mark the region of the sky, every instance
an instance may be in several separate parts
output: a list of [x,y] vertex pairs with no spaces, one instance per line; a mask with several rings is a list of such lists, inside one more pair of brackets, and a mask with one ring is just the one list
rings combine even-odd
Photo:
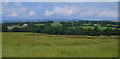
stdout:
[[21,19],[47,19],[51,18],[60,19],[87,19],[91,20],[89,19],[102,20],[117,20],[118,18],[118,3],[116,2],[3,2],[2,5],[2,16],[3,20]]
[[2,0],[2,2],[116,2],[120,1],[120,0]]

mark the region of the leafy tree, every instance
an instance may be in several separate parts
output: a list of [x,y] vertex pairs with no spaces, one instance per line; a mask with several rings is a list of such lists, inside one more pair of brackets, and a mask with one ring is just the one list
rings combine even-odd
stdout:
[[2,32],[8,32],[9,31],[7,27],[6,26],[2,26]]
[[94,30],[90,28],[89,28],[85,31],[87,31],[87,35],[93,35],[93,32]]
[[119,28],[120,28],[120,24],[116,27]]
[[100,31],[96,25],[94,28],[93,35],[98,36],[99,36],[100,33],[98,32]]
[[112,33],[112,29],[111,28],[107,28],[103,31],[104,35],[110,36]]
[[12,29],[12,32],[21,32],[21,29],[17,27],[16,27]]

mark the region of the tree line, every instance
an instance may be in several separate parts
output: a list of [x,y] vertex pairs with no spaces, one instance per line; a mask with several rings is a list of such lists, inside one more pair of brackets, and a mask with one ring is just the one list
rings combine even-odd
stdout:
[[94,26],[94,29],[88,28],[89,29],[85,28],[84,28],[76,26],[72,28],[67,26],[52,26],[47,24],[47,25],[42,26],[28,25],[27,27],[21,28],[16,27],[11,30],[7,30],[9,29],[7,28],[4,26],[3,25],[2,31],[5,32],[27,32],[42,33],[50,34],[63,35],[87,35],[94,36],[107,35],[107,36],[114,35],[120,35],[120,30],[119,29],[115,29],[107,28],[103,30],[98,29],[98,27],[96,26]]

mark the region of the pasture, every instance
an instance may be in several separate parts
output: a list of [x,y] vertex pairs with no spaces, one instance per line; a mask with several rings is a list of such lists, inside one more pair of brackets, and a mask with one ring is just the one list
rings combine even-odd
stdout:
[[63,25],[59,23],[61,22],[55,22],[50,25],[55,26],[61,26]]
[[2,44],[3,48],[3,57],[117,57],[118,55],[118,36],[87,36],[71,35],[53,35],[38,33],[32,33],[16,32],[3,32],[2,35],[3,39],[2,37],[3,42],[2,40],[3,46]]

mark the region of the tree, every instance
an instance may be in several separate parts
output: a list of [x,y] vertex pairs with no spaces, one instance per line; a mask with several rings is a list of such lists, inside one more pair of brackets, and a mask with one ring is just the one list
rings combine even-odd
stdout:
[[89,28],[85,31],[87,31],[87,35],[93,35],[93,32],[94,30],[90,28]]
[[106,28],[103,32],[104,35],[110,36],[112,33],[112,29],[110,28]]
[[2,32],[8,32],[9,31],[7,27],[6,26],[2,26]]
[[100,33],[98,32],[100,31],[96,25],[94,28],[93,35],[98,36],[99,36]]
[[120,24],[116,27],[119,28],[120,28]]
[[21,29],[17,27],[16,27],[12,29],[12,32],[21,32]]

